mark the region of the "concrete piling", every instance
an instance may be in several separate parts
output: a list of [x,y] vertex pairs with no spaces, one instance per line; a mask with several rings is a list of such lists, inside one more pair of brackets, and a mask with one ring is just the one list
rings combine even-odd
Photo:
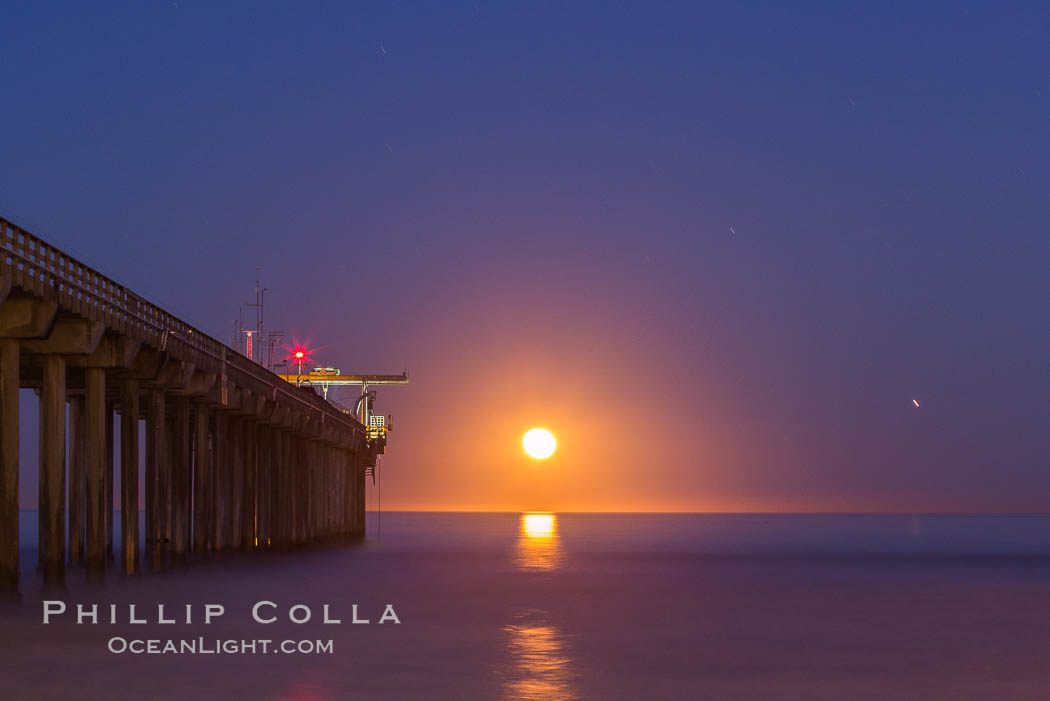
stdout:
[[113,536],[114,524],[113,518],[114,510],[114,458],[115,454],[114,445],[114,423],[115,403],[106,400],[104,415],[104,429],[105,453],[103,466],[104,474],[103,524],[105,544],[105,560],[110,561],[114,560]]
[[129,378],[124,380],[121,385],[121,533],[122,569],[125,575],[134,574],[138,569],[139,546],[139,502],[138,498],[139,468],[139,388],[137,380]]
[[146,536],[145,542],[147,558],[151,569],[157,570],[161,567],[163,555],[163,535],[166,516],[166,505],[165,480],[167,464],[165,405],[163,391],[151,388],[147,393],[146,423],[145,510]]
[[209,489],[211,483],[210,466],[211,459],[210,442],[210,421],[207,407],[202,403],[195,403],[193,426],[193,515],[192,520],[193,550],[200,553],[210,550],[209,515],[210,494]]
[[191,433],[190,416],[190,399],[186,396],[179,396],[174,399],[171,439],[172,449],[171,453],[172,495],[173,512],[172,517],[172,551],[177,558],[182,559],[188,551],[190,540],[190,530],[192,471]]
[[19,575],[19,425],[19,373],[20,357],[18,341],[0,338],[0,592],[17,591]]
[[[107,462],[112,436],[106,437],[107,415],[105,372],[102,368],[86,368],[84,374],[84,418],[83,425],[85,468],[86,532],[86,563],[89,573],[99,576],[104,570],[107,543],[111,543],[111,533],[107,535],[105,528],[108,521],[106,513],[112,511],[112,506],[106,503],[107,492],[106,485],[108,480],[111,486],[111,463]],[[112,425],[111,413],[108,424]],[[108,466],[110,475],[105,474]]]
[[48,355],[44,357],[42,388],[40,401],[39,498],[39,533],[40,543],[39,558],[44,577],[45,586],[64,586],[65,561],[66,481],[66,366],[64,358],[57,355]]
[[69,419],[68,424],[69,436],[68,455],[69,459],[68,488],[68,534],[69,562],[74,565],[83,563],[84,557],[84,541],[86,501],[86,443],[84,433],[84,395],[74,395],[69,398]]

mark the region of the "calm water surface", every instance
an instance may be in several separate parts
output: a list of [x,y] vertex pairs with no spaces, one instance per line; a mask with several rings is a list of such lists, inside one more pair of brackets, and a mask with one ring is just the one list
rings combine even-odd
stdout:
[[[359,546],[201,561],[160,575],[109,576],[102,588],[86,584],[77,570],[71,572],[65,601],[122,605],[121,624],[77,625],[69,615],[48,626],[41,625],[41,594],[35,572],[35,512],[23,514],[24,600],[0,607],[0,699],[100,698],[179,699],[257,698],[262,699],[1050,699],[1050,517],[479,514],[383,513],[381,534]],[[332,640],[333,654],[114,655],[106,650],[111,636],[151,639],[215,639]],[[158,602],[177,612],[193,603],[195,623],[128,625],[127,603],[154,620]],[[279,604],[280,623],[262,625],[251,622],[251,603],[265,599]],[[310,605],[314,618],[303,626],[287,622],[288,606]],[[201,623],[204,603],[223,603],[227,613],[211,626]],[[376,624],[386,604],[393,604],[402,624]],[[343,625],[320,624],[324,603]],[[353,603],[370,625],[351,625]]]

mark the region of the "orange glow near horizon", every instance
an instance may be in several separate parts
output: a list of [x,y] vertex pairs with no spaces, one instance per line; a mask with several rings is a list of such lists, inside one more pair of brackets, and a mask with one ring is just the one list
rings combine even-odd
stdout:
[[[740,479],[722,446],[729,432],[720,424],[689,422],[672,389],[661,398],[667,413],[659,426],[664,439],[638,440],[633,436],[623,410],[622,386],[609,379],[628,375],[628,369],[644,366],[645,355],[634,356],[629,347],[610,339],[606,345],[617,348],[616,357],[577,353],[576,347],[591,348],[583,337],[563,348],[525,341],[554,332],[583,333],[579,325],[560,330],[558,323],[533,326],[518,318],[513,325],[501,315],[468,301],[461,310],[471,310],[471,323],[482,325],[485,344],[467,344],[443,331],[436,316],[433,330],[420,336],[427,367],[449,366],[441,373],[431,371],[414,373],[410,387],[379,390],[378,413],[395,415],[396,422],[384,460],[382,504],[384,510],[503,512],[567,512],[740,510],[750,501],[722,488],[723,478]],[[556,449],[545,461],[531,456],[523,444],[523,433],[539,427],[553,434]],[[368,481],[368,508],[379,509],[378,488]],[[681,453],[683,443],[699,446],[684,459]],[[647,382],[675,386],[647,373]],[[381,360],[361,360],[362,366],[382,366]],[[566,320],[579,318],[563,309]],[[671,436],[688,436],[688,440],[669,440]]]

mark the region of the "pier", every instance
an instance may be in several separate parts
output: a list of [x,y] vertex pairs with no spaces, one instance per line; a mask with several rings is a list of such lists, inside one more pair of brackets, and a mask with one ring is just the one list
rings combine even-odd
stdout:
[[[46,586],[63,585],[67,566],[85,566],[91,575],[101,575],[118,551],[117,569],[125,574],[158,569],[194,553],[283,549],[363,538],[365,527],[365,476],[386,448],[386,427],[329,403],[312,388],[295,385],[7,220],[0,217],[0,591],[19,589],[19,390],[31,387],[39,397],[39,563]],[[114,487],[118,474],[121,520],[118,549],[113,544]],[[139,534],[139,471],[144,477],[145,534]],[[114,427],[119,426],[119,464],[115,464]],[[140,434],[145,440],[145,466],[139,466]]]

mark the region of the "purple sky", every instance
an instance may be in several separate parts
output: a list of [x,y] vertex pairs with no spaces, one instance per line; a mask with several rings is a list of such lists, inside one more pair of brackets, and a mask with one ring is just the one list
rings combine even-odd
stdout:
[[[259,266],[269,291],[268,324],[321,348],[315,359],[347,371],[412,372],[412,386],[380,391],[379,410],[393,413],[396,427],[384,474],[384,506],[417,508],[718,510],[1045,511],[1050,507],[1050,351],[1048,202],[1050,21],[1042,2],[845,8],[838,3],[701,6],[697,3],[591,3],[314,5],[245,3],[218,10],[183,0],[150,6],[33,4],[5,10],[0,66],[0,212],[224,340]],[[522,458],[518,440],[533,425],[546,425],[560,438],[559,452],[544,464]],[[34,427],[27,420],[22,503],[32,505],[36,488]]]

